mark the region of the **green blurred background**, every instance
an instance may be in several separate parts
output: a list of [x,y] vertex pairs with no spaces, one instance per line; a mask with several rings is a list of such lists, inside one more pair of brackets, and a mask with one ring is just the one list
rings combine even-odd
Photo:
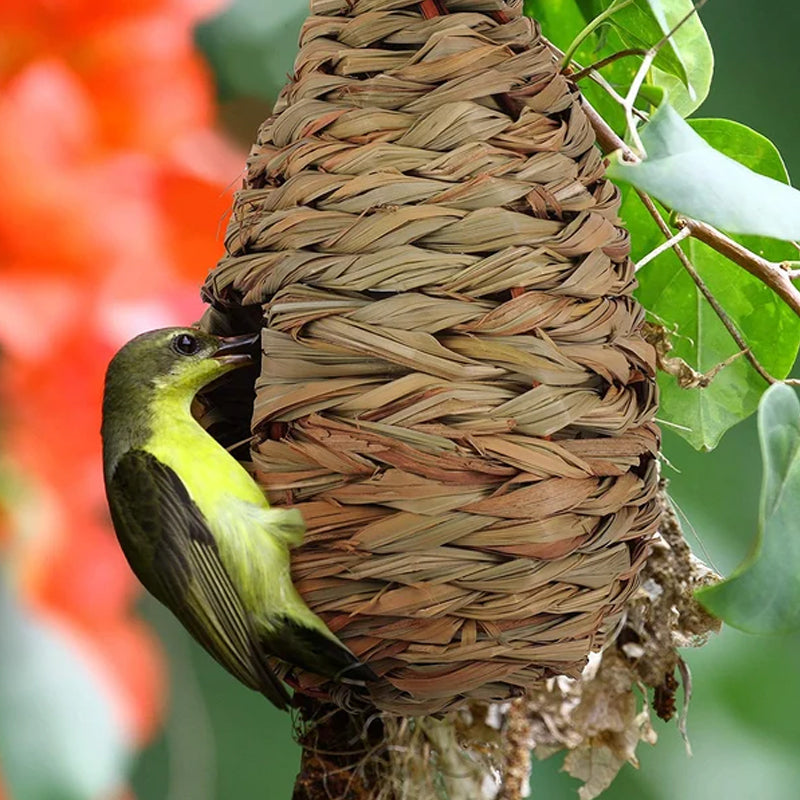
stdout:
[[[688,758],[675,725],[654,721],[660,741],[656,747],[640,746],[641,769],[626,766],[613,786],[603,796],[612,800],[693,800],[712,794],[734,800],[784,800],[800,796],[800,636],[761,639],[727,628],[704,648],[685,652],[695,683],[688,728],[695,757]],[[172,674],[171,713],[162,737],[137,761],[133,783],[140,800],[186,800],[263,798],[289,800],[300,753],[291,738],[292,720],[237,683],[212,662],[156,604],[143,599],[142,608],[168,644]],[[800,24],[800,4],[793,0],[710,0],[701,13],[717,56],[716,76],[710,96],[696,117],[729,117],[751,126],[772,139],[784,155],[791,176],[799,176],[796,39]],[[726,575],[742,560],[754,536],[761,469],[754,418],[727,433],[716,452],[700,456],[668,431],[664,436],[665,470],[675,500],[690,521],[686,532],[694,551]],[[306,0],[237,0],[228,12],[198,29],[196,37],[216,75],[221,105],[221,123],[246,146],[292,66],[298,29],[305,14]],[[534,765],[533,796],[550,800],[576,796],[577,782],[559,772],[561,756]]]

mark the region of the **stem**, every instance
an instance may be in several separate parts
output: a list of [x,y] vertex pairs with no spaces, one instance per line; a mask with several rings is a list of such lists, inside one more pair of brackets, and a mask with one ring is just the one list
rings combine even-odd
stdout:
[[569,76],[575,83],[586,77],[592,72],[599,70],[608,65],[624,58],[634,56],[644,56],[648,50],[637,48],[631,48],[616,52],[574,72],[567,72]]
[[[719,318],[744,355],[761,377],[770,384],[776,383],[777,379],[770,375],[755,357],[738,329],[704,282],[694,266],[679,244],[674,244],[673,250],[679,259],[682,265]],[[637,190],[638,195],[664,235],[669,238],[672,234],[668,225],[649,196],[641,191]]]
[[[693,236],[738,265],[747,271],[778,294],[796,314],[800,317],[800,290],[791,283],[793,273],[784,269],[780,264],[768,261],[723,234],[711,225],[681,215],[681,227],[689,227]],[[634,162],[639,160],[637,155],[613,130],[590,104],[583,97],[582,102],[584,110],[595,131],[598,142],[604,152],[608,153],[619,150],[626,160]],[[672,233],[667,226],[665,235],[670,238]]]
[[656,248],[644,256],[635,266],[635,271],[639,271],[640,269],[666,251],[672,248],[681,241],[691,235],[691,231],[687,228],[683,228],[676,234]]
[[[610,55],[586,67],[581,68],[576,72],[568,73],[572,80],[576,82],[587,76],[591,73],[599,70],[620,59],[632,56],[644,56],[648,53],[648,49],[640,48],[629,48]],[[707,0],[698,0],[691,11],[686,14],[651,50],[659,51],[680,28],[706,4]],[[573,42],[568,51],[567,55],[562,54],[563,60],[561,69],[566,70],[576,49]],[[624,6],[609,9],[604,13],[608,16]],[[583,36],[585,29],[578,35],[579,39]]]
[[616,133],[605,120],[583,96],[581,96],[581,104],[595,132],[598,143],[605,154],[619,150],[627,161],[638,162],[640,159]]
[[646,157],[646,152],[638,132],[637,126],[634,117],[634,105],[641,87],[651,66],[657,55],[657,50],[654,49],[649,51],[645,56],[639,69],[636,74],[627,94],[623,105],[627,124],[631,137],[637,148],[642,158]]
[[584,29],[579,33],[570,45],[564,55],[561,66],[562,70],[566,69],[575,53],[585,39],[590,35],[604,22],[615,13],[625,7],[632,4],[634,0],[623,0],[623,2],[613,5],[604,11],[588,23]]
[[707,0],[698,0],[693,5],[692,10],[686,13],[676,25],[666,34],[662,38],[655,46],[653,49],[657,51],[661,49],[691,17],[697,15],[700,9],[706,4]]
[[[618,94],[614,88],[602,74],[595,71],[590,74],[591,79],[596,83],[620,105],[624,108],[625,104],[625,98]],[[648,116],[634,106],[631,111],[640,119],[644,121],[648,121]],[[637,155],[636,160],[640,160]]]
[[682,216],[678,216],[675,223],[680,229],[689,231],[692,236],[708,245],[727,258],[738,265],[770,287],[796,314],[800,317],[800,292],[791,281],[792,273],[788,272],[781,264],[769,261],[754,253],[706,223]]

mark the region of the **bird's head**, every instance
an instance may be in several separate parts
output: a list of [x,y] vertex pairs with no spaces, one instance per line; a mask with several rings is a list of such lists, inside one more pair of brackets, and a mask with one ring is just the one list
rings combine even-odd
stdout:
[[253,363],[259,337],[257,333],[232,337],[219,337],[194,328],[176,328],[155,330],[139,335],[122,347],[109,364],[106,380],[107,389],[127,385],[132,389],[136,386],[164,393],[176,392],[190,397],[217,378],[235,368]]
[[123,453],[132,447],[140,446],[149,438],[154,424],[159,420],[175,420],[182,411],[189,415],[193,398],[202,389],[229,371],[253,363],[258,353],[259,333],[230,337],[219,337],[195,328],[167,328],[144,333],[128,342],[113,358],[107,370],[103,403],[102,435],[104,450],[104,466],[107,476],[111,474]]

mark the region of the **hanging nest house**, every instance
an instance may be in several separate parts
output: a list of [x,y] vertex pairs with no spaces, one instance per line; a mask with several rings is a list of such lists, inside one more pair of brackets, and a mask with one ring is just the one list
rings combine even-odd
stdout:
[[312,0],[293,74],[253,146],[226,236],[227,254],[209,276],[204,291],[213,308],[231,317],[253,304],[263,307],[263,355],[252,423],[252,458],[258,479],[274,504],[298,506],[309,526],[304,545],[293,553],[293,579],[309,606],[382,678],[368,690],[328,683],[294,670],[288,677],[301,691],[353,706],[366,703],[403,715],[440,713],[469,699],[499,700],[518,695],[548,675],[577,673],[619,619],[658,524],[656,395],[652,350],[639,335],[644,313],[632,296],[635,284],[627,234],[618,222],[619,191],[609,182],[577,89],[564,75],[536,23],[522,16],[522,0]]

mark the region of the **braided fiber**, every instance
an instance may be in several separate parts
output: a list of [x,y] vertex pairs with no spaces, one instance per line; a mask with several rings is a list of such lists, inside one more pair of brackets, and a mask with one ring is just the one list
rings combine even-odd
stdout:
[[[259,133],[226,235],[227,254],[207,279],[205,295],[218,310],[260,303],[264,308],[263,357],[253,420],[255,469],[272,502],[298,504],[309,527],[304,545],[292,554],[294,579],[306,601],[341,639],[384,678],[370,689],[370,703],[403,714],[436,713],[469,698],[504,699],[553,674],[576,674],[621,614],[659,519],[655,499],[659,434],[652,421],[656,402],[652,350],[640,337],[642,310],[630,294],[635,286],[627,233],[618,225],[619,192],[603,178],[603,164],[575,87],[564,77],[535,23],[521,16],[521,2],[494,0],[313,0],[292,77]],[[340,703],[362,703],[358,687],[322,685],[314,676],[294,673],[294,683],[311,694],[330,691]]]

